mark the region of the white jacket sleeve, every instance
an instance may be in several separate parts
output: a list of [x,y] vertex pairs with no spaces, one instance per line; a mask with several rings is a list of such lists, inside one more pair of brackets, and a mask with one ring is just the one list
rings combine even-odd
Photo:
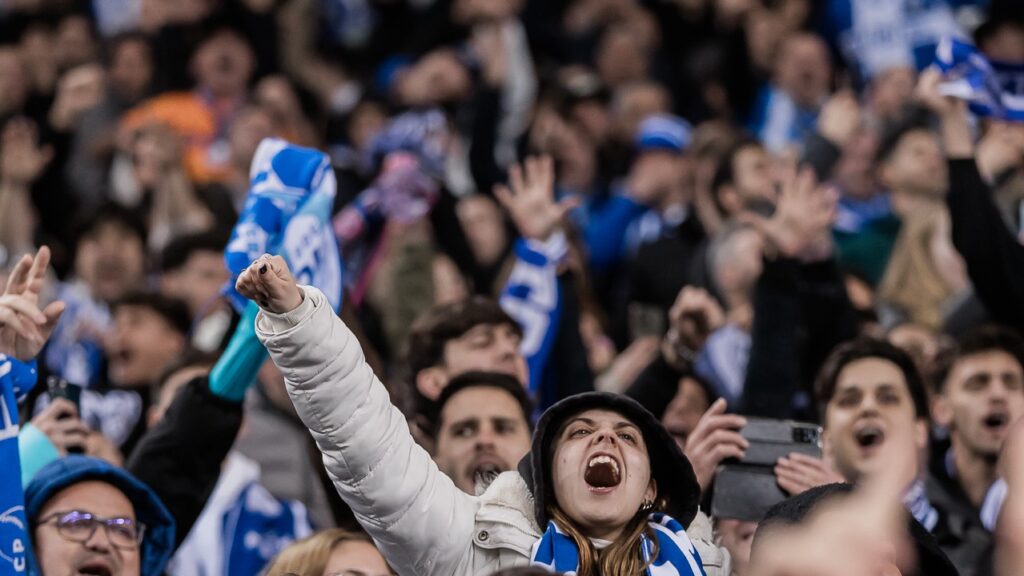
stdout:
[[474,520],[479,501],[458,489],[437,467],[430,456],[412,438],[405,418],[391,403],[387,391],[367,365],[356,338],[332,310],[324,295],[317,288],[303,286],[304,302],[295,310],[282,316],[261,311],[256,322],[256,332],[284,376],[289,394],[302,421],[310,429],[324,459],[325,466],[339,493],[394,568],[400,575],[449,576],[472,544]]

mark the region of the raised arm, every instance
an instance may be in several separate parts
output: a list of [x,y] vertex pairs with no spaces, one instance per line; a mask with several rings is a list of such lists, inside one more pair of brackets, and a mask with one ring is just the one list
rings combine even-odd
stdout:
[[450,575],[472,542],[477,501],[457,488],[436,466],[428,453],[414,442],[404,417],[391,403],[387,391],[366,363],[355,336],[333,312],[324,295],[314,287],[298,287],[281,257],[263,256],[238,277],[238,292],[256,301],[262,309],[256,320],[257,334],[284,376],[289,394],[303,423],[309,428],[323,456],[326,469],[341,496],[399,574]]

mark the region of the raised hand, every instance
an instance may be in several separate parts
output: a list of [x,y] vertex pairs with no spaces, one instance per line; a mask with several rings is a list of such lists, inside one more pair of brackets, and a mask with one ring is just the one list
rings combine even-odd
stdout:
[[265,311],[280,314],[292,311],[302,303],[303,296],[284,259],[280,256],[265,254],[254,262],[240,274],[236,282],[236,289],[243,296],[254,301]]
[[686,285],[679,293],[675,302],[669,312],[670,327],[666,339],[676,354],[681,355],[685,352],[692,355],[702,348],[708,337],[725,323],[725,314],[718,302],[704,289]]
[[554,167],[552,158],[546,155],[541,157],[528,157],[523,166],[516,164],[509,169],[509,186],[499,184],[495,186],[494,191],[496,197],[509,214],[520,234],[525,238],[545,242],[557,228],[568,211],[578,205],[578,198],[569,198],[556,202],[554,187]]
[[58,301],[50,304],[43,310],[38,309],[40,293],[44,287],[46,271],[50,260],[50,250],[44,246],[34,256],[26,255],[16,264],[9,277],[7,286],[0,298],[0,354],[5,354],[26,362],[37,356],[56,326],[65,307],[63,302]]
[[714,477],[718,465],[727,458],[742,458],[750,443],[738,432],[746,423],[746,419],[740,415],[726,414],[727,402],[720,398],[706,411],[686,441],[684,452],[691,463],[702,490],[706,490]]
[[0,155],[0,177],[6,183],[21,186],[27,186],[37,179],[54,156],[52,148],[38,146],[36,125],[30,120],[21,118],[9,121],[3,128],[0,147],[3,151]]
[[31,420],[31,424],[46,436],[54,446],[62,457],[73,451],[83,452],[88,439],[91,432],[87,425],[80,419],[78,411],[74,404],[67,399],[57,397],[48,406]]
[[857,131],[861,124],[862,118],[861,109],[853,92],[849,90],[844,90],[832,95],[822,108],[818,121],[818,133],[839,148],[846,145]]
[[788,456],[779,459],[774,470],[777,481],[780,487],[791,495],[796,495],[815,487],[829,484],[845,482],[846,480],[821,459],[799,453],[793,453]]
[[833,188],[819,186],[812,169],[805,168],[798,171],[792,166],[783,176],[781,192],[773,216],[768,218],[749,212],[742,214],[740,218],[756,227],[782,255],[792,258],[800,256],[817,256],[831,247],[829,233],[836,214],[837,193]]

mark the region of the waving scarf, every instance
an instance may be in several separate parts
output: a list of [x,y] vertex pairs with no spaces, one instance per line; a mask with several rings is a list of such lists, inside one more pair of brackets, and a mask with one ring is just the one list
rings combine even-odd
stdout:
[[973,45],[958,39],[948,38],[940,43],[936,51],[936,64],[946,77],[940,89],[943,94],[967,101],[970,109],[976,115],[1024,123],[1024,63],[1011,63],[990,61]]

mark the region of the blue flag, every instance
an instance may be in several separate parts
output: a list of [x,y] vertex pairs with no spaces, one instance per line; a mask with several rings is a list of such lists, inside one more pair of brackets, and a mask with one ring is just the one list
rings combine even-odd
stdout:
[[28,530],[24,507],[24,495],[21,483],[21,471],[18,444],[18,434],[19,430],[17,401],[23,398],[35,385],[37,375],[35,360],[27,364],[0,353],[0,465],[3,471],[0,475],[0,576],[4,576],[27,573],[28,545]]
[[317,150],[295,146],[277,138],[268,138],[261,142],[254,157],[250,171],[250,191],[225,252],[225,259],[233,277],[223,290],[237,311],[241,314],[248,301],[235,291],[235,282],[239,274],[257,258],[265,253],[278,254],[284,257],[298,283],[316,286],[324,293],[335,310],[340,310],[342,303],[342,268],[341,257],[330,221],[336,189],[336,180],[327,155]]
[[940,43],[936,51],[936,64],[946,77],[940,88],[942,94],[965,100],[973,113],[980,116],[1024,123],[1024,63],[1007,63],[988,60],[975,46],[962,40],[947,38]]

